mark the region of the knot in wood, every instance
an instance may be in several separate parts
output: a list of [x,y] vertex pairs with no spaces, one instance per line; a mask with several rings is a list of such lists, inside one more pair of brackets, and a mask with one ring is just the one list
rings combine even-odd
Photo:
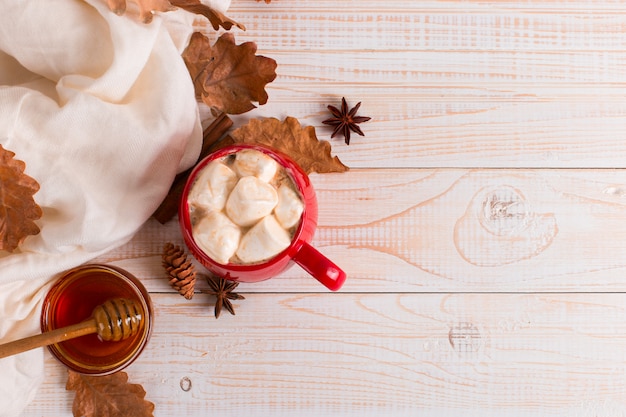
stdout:
[[478,328],[473,323],[463,322],[455,325],[450,329],[448,337],[451,347],[457,352],[461,353],[476,352],[480,350],[483,344],[482,340],[482,336]]
[[529,205],[520,191],[512,187],[506,186],[502,186],[484,193],[480,216],[480,221],[484,228],[491,233],[496,235],[503,236],[514,234],[519,232],[528,226],[531,215]]

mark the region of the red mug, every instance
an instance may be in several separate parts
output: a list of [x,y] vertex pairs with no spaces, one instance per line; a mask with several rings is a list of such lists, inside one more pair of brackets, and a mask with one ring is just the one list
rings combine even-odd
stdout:
[[[317,226],[318,208],[315,192],[310,180],[304,171],[289,157],[269,147],[257,145],[230,145],[229,146],[216,151],[199,162],[190,174],[185,185],[179,207],[179,220],[182,233],[185,243],[194,257],[205,267],[214,274],[234,281],[245,282],[256,282],[268,279],[277,275],[295,263],[302,268],[330,290],[335,291],[340,289],[346,278],[346,273],[310,244]],[[194,239],[193,235],[188,197],[192,187],[201,172],[210,162],[247,149],[259,151],[275,160],[290,176],[302,199],[304,207],[299,223],[289,246],[284,250],[268,260],[258,263],[250,264],[220,263],[214,260],[201,249]]]

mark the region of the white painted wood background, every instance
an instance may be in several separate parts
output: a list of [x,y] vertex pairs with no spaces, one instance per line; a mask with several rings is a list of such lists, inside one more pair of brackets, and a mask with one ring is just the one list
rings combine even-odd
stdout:
[[[183,244],[175,220],[163,226],[151,219],[130,243],[96,260],[119,265],[140,277],[150,290],[156,307],[156,328],[148,349],[127,371],[132,381],[143,385],[158,417],[211,416],[622,416],[626,414],[626,5],[623,1],[557,1],[273,0],[270,5],[249,0],[234,0],[229,15],[247,26],[246,33],[235,32],[237,42],[256,41],[260,52],[278,61],[278,79],[268,86],[269,104],[235,120],[238,126],[250,117],[297,117],[305,125],[315,125],[319,138],[328,139],[331,129],[321,124],[328,104],[363,102],[360,113],[373,119],[362,126],[367,137],[354,136],[350,146],[333,138],[333,152],[352,169],[346,174],[313,175],[320,204],[320,225],[314,243],[348,272],[349,278],[341,293],[329,293],[295,266],[274,280],[238,287],[247,300],[235,303],[237,315],[214,318],[212,300],[200,292],[189,302],[170,290],[159,263],[164,242]],[[72,394],[64,391],[66,370],[48,357],[46,382],[23,416],[70,416]],[[190,378],[191,390],[181,391],[180,380]]]

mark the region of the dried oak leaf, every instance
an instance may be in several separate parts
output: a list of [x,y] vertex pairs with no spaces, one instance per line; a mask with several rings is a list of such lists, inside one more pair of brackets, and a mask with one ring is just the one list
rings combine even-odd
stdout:
[[[202,4],[200,0],[133,0],[139,7],[139,18],[145,23],[150,23],[153,18],[153,12],[166,12],[175,10],[179,7],[189,12],[205,16],[210,22],[214,29],[218,30],[220,26],[229,31],[233,25],[245,31],[244,26],[227,17],[220,12],[209,7],[209,6]],[[127,0],[106,0],[110,10],[119,15],[123,15],[126,11],[127,4]]]
[[24,174],[25,163],[13,158],[16,154],[0,146],[0,250],[12,252],[16,249],[26,236],[38,234],[41,229],[33,222],[42,216],[42,209],[34,202],[33,195],[39,190],[39,184],[32,178]]
[[141,385],[128,383],[128,375],[124,372],[117,372],[107,376],[94,376],[82,375],[75,372],[69,371],[66,389],[76,391],[72,409],[73,415],[77,417],[152,417],[155,405],[144,399],[146,392]]
[[234,26],[244,31],[246,30],[245,26],[229,18],[222,13],[204,4],[199,0],[170,0],[172,5],[193,13],[201,15],[207,18],[210,22],[214,30],[217,30],[221,27],[229,31]]
[[319,173],[346,172],[349,168],[342,163],[337,156],[331,156],[331,144],[327,141],[320,141],[316,136],[315,130],[313,126],[302,127],[297,119],[292,117],[288,117],[283,121],[274,118],[252,119],[245,125],[233,131],[231,135],[219,142],[219,147],[234,144],[259,144],[269,146],[280,151],[290,157],[308,174],[315,172]]
[[268,96],[265,90],[265,85],[273,81],[276,77],[276,61],[267,57],[255,55],[257,48],[255,43],[247,42],[236,46],[234,36],[229,33],[225,33],[211,46],[208,37],[196,31],[192,36],[188,45],[182,55],[193,81],[197,97],[209,106],[219,111],[229,114],[242,114],[257,107],[251,102],[258,102],[261,106],[267,102]]

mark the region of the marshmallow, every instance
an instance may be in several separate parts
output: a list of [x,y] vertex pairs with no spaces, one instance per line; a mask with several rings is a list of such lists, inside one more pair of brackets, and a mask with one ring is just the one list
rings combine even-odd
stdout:
[[216,160],[207,164],[196,181],[193,185],[188,199],[189,203],[195,206],[204,208],[208,210],[221,211],[224,207],[230,193],[237,183],[237,176],[235,172],[221,162]]
[[278,196],[278,203],[274,210],[274,214],[283,228],[288,229],[296,225],[300,219],[304,209],[304,205],[297,193],[288,185],[284,184],[279,187],[277,192]]
[[250,176],[254,176],[265,182],[270,182],[274,177],[278,169],[278,164],[274,159],[259,151],[250,149],[239,151],[236,156],[235,160],[233,164],[233,168],[240,177]]
[[253,176],[249,176],[240,178],[231,193],[226,203],[226,212],[232,221],[238,225],[244,227],[251,226],[264,217],[271,214],[278,201],[278,196],[275,188],[271,185]]
[[240,261],[244,263],[257,263],[271,258],[278,254],[287,248],[291,242],[291,238],[288,232],[282,228],[276,219],[273,215],[268,215],[251,228],[242,238],[239,247],[236,252],[236,254]]
[[236,251],[239,245],[241,236],[241,229],[231,221],[227,216],[220,212],[211,211],[207,211],[198,223],[193,228],[193,238],[200,248],[210,257],[215,261],[221,264],[227,264]]

